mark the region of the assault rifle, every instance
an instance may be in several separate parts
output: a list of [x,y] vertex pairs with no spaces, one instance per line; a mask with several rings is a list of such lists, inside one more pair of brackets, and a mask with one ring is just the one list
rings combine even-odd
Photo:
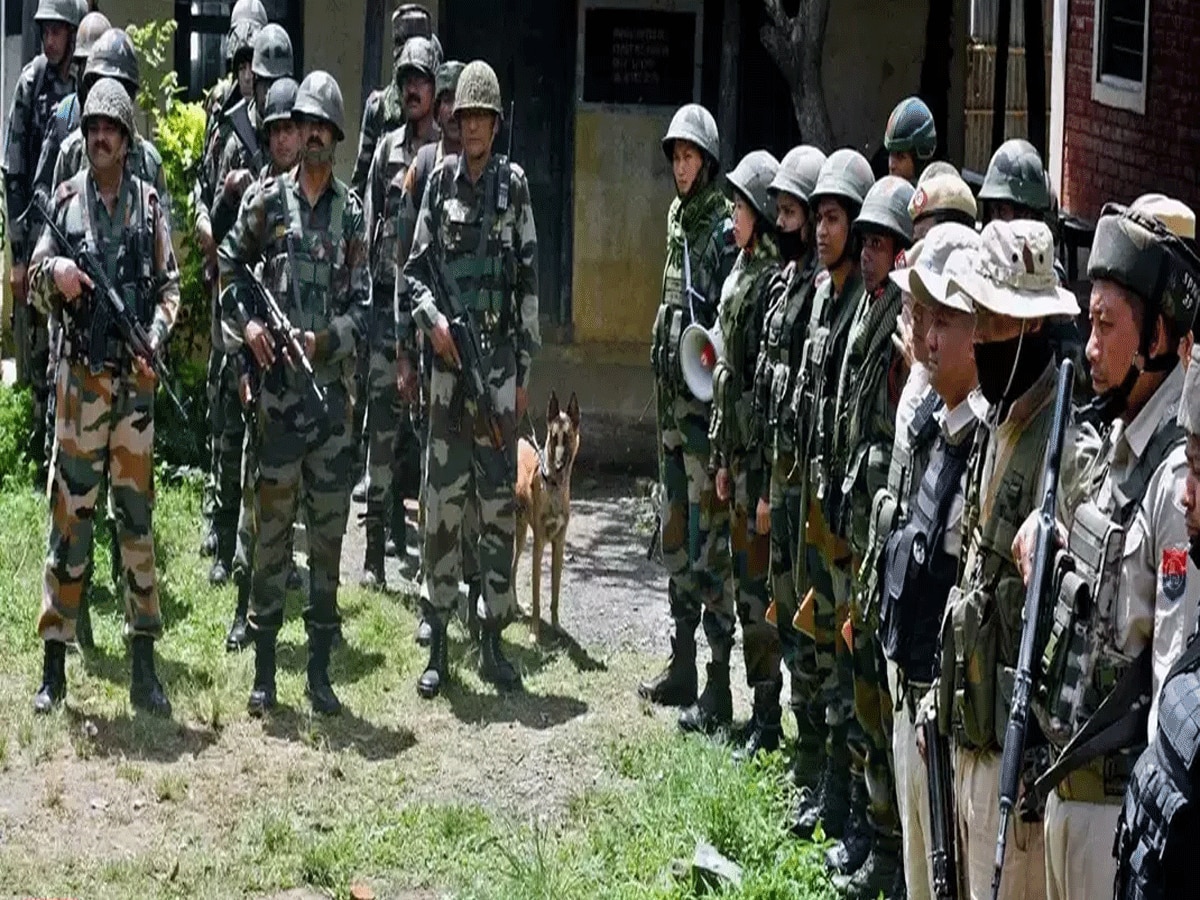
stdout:
[[924,740],[931,827],[931,858],[933,873],[933,893],[936,900],[959,900],[960,888],[955,801],[948,739],[940,733],[935,720],[927,720],[920,725]]
[[226,114],[234,132],[249,157],[250,163],[248,167],[252,172],[260,172],[264,164],[263,152],[255,129],[249,118],[249,105],[244,97],[228,109]]
[[92,282],[91,295],[97,306],[92,315],[106,315],[115,326],[129,353],[149,365],[182,419],[186,421],[188,417],[187,411],[170,385],[170,373],[145,328],[109,279],[101,259],[86,243],[71,255],[71,243],[54,222],[53,218],[42,202],[31,202],[26,212],[37,211],[64,254],[70,254],[76,265]]
[[1044,603],[1050,593],[1056,544],[1056,504],[1061,462],[1072,396],[1073,362],[1068,358],[1061,362],[1058,373],[1055,402],[1042,479],[1042,500],[1037,519],[1037,530],[1031,577],[1026,587],[1022,630],[1010,712],[1003,746],[999,803],[999,832],[997,838],[992,889],[993,900],[998,899],[1006,848],[1007,828],[1016,802],[1022,767],[1035,671],[1039,633],[1042,627]]

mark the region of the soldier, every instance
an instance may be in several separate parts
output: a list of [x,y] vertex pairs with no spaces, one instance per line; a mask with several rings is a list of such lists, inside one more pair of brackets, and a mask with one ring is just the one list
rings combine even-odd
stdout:
[[[779,162],[765,150],[749,153],[726,178],[733,196],[733,234],[739,254],[722,288],[717,324],[724,339],[713,374],[713,415],[708,429],[711,448],[710,471],[715,471],[717,498],[728,506],[730,518],[730,551],[742,631],[747,683],[754,693],[752,716],[741,749],[747,757],[777,749],[781,738],[781,655],[778,630],[765,619],[769,604],[770,512],[758,506],[768,474],[760,424],[752,419],[754,383],[770,281],[779,271],[779,254],[769,188],[779,171]],[[711,669],[704,694],[723,692],[715,704],[696,703],[679,721],[683,730],[710,733],[728,723],[712,713],[733,707],[727,667],[718,678]]]
[[946,284],[956,271],[973,271],[977,264],[978,235],[973,229],[955,222],[936,226],[906,257],[906,266],[888,276],[928,314],[930,325],[923,339],[933,402],[925,401],[916,409],[897,411],[896,438],[888,487],[876,495],[875,509],[884,509],[876,528],[883,543],[879,591],[880,640],[887,663],[889,691],[894,703],[892,744],[906,888],[908,900],[928,900],[932,896],[931,825],[926,766],[917,751],[918,705],[927,694],[935,676],[937,642],[946,598],[957,577],[961,545],[966,465],[980,419],[968,399],[977,382],[973,350],[973,309],[962,294],[947,294]]
[[[234,333],[231,340],[223,327],[226,338],[226,352],[238,361],[238,395],[245,420],[241,462],[241,500],[238,514],[237,533],[233,563],[233,576],[237,589],[235,615],[225,642],[226,652],[236,652],[248,645],[247,618],[252,583],[254,542],[258,530],[254,517],[254,487],[258,469],[258,455],[255,401],[254,357]],[[299,133],[297,124],[291,117],[298,86],[292,78],[283,77],[274,81],[267,92],[262,121],[268,143],[269,161],[258,174],[258,181],[279,176],[295,168],[299,157]],[[228,233],[239,211],[229,203],[219,202],[213,210],[213,226],[220,234]],[[290,571],[297,572],[294,562]]]
[[[1062,518],[1075,573],[1054,603],[1052,620],[1088,637],[1085,646],[1051,640],[1045,678],[1034,705],[1058,761],[1038,784],[1046,793],[1045,833],[1047,897],[1056,900],[1107,893],[1117,876],[1112,841],[1126,784],[1137,757],[1156,733],[1159,688],[1196,627],[1200,576],[1188,557],[1189,537],[1179,501],[1186,477],[1185,435],[1176,418],[1185,377],[1177,353],[1180,340],[1190,332],[1200,296],[1195,256],[1163,223],[1183,220],[1188,238],[1194,235],[1194,214],[1176,200],[1137,200],[1129,209],[1109,204],[1101,215],[1089,260],[1091,336],[1087,348],[1092,384],[1111,427],[1093,465],[1078,474],[1078,492],[1090,498]],[[1125,719],[1138,725],[1133,739],[1097,742],[1092,736],[1105,715],[1095,715],[1104,702],[1116,706],[1117,729]],[[1027,523],[1014,544],[1014,553],[1028,577],[1037,524]],[[1091,590],[1090,617],[1075,601],[1075,587],[1081,580]],[[1148,728],[1142,726],[1147,707],[1132,702],[1143,693],[1150,698]],[[1088,740],[1075,740],[1086,723]]]
[[[256,650],[254,684],[247,704],[251,715],[262,716],[276,705],[276,636],[283,623],[284,601],[290,558],[288,539],[301,502],[308,531],[310,582],[305,617],[309,645],[306,693],[316,712],[337,715],[342,708],[327,675],[331,646],[340,622],[337,600],[340,554],[348,516],[353,473],[352,400],[345,386],[351,376],[356,343],[363,333],[371,302],[365,226],[357,196],[332,174],[336,143],[344,139],[344,108],[340,88],[330,74],[315,70],[300,83],[291,115],[300,127],[302,154],[297,170],[266,179],[245,195],[236,222],[219,249],[223,276],[232,287],[223,304],[226,334],[240,335],[253,354],[262,379],[256,410],[258,470],[254,518],[257,526],[248,625]],[[325,409],[316,408],[297,369],[288,368],[253,299],[244,266],[264,262],[263,281],[285,313],[325,395]]]
[[815,651],[812,641],[793,626],[801,586],[796,583],[794,557],[803,524],[800,506],[803,463],[797,456],[797,444],[789,400],[801,367],[806,325],[811,312],[817,269],[812,211],[808,200],[826,156],[818,148],[804,145],[787,152],[770,187],[777,211],[777,236],[784,268],[771,279],[756,382],[755,412],[762,431],[760,439],[770,459],[770,475],[764,481],[755,516],[769,515],[771,596],[783,659],[791,675],[790,705],[798,726],[790,778],[797,788],[814,785],[824,762],[826,733],[824,712],[815,681]]
[[[1012,551],[1012,537],[1037,504],[1053,410],[1055,383],[1054,353],[1043,327],[1048,316],[1078,314],[1076,299],[1056,285],[1051,232],[1043,223],[993,221],[982,230],[978,275],[953,278],[948,289],[968,295],[975,310],[974,352],[980,388],[972,397],[987,404],[969,464],[963,531],[967,551],[959,582],[947,599],[937,700],[939,729],[952,738],[956,807],[960,845],[960,870],[969,898],[990,897],[999,819],[1000,748],[1009,709],[1000,685],[1011,680],[1021,628],[1024,590]],[[1028,801],[1011,822],[1000,894],[1002,898],[1044,898],[1045,868],[1039,810],[1026,790]],[[1070,428],[1062,461],[1063,485],[1072,485],[1071,470],[1087,457]],[[1027,779],[1038,759],[1039,734],[1031,727],[1023,769]],[[1062,489],[1058,496],[1060,511],[1079,500],[1070,489]]]
[[[861,245],[860,266],[865,288],[849,330],[839,376],[833,456],[844,463],[840,503],[829,520],[833,531],[848,543],[851,555],[850,642],[854,672],[853,705],[858,728],[851,731],[852,819],[841,843],[827,853],[827,866],[837,874],[833,883],[845,897],[874,899],[881,890],[889,893],[901,877],[899,823],[895,807],[894,775],[889,760],[892,709],[877,635],[877,605],[871,601],[877,588],[877,566],[870,539],[872,501],[877,491],[886,485],[889,458],[895,439],[894,427],[905,362],[892,340],[901,311],[900,288],[888,277],[899,253],[912,245],[912,223],[907,209],[915,191],[905,179],[889,175],[876,182],[867,193],[853,229]],[[855,804],[853,794],[867,798],[867,804]]]
[[888,153],[888,171],[890,175],[902,178],[915,185],[922,170],[937,150],[937,136],[933,113],[920,97],[912,96],[901,101],[893,110],[889,117],[884,136],[884,146]]
[[113,287],[149,334],[152,347],[162,347],[175,320],[179,304],[178,274],[165,215],[152,185],[125,172],[135,130],[131,99],[117,80],[101,79],[91,89],[82,114],[89,165],[57,189],[52,218],[71,246],[62,246],[47,228],[33,253],[30,282],[33,299],[45,313],[55,306],[62,318],[64,335],[63,362],[56,371],[57,413],[56,452],[50,486],[50,534],[38,631],[45,644],[42,684],[34,700],[35,712],[45,713],[65,698],[64,644],[72,638],[93,536],[92,519],[101,480],[109,470],[121,544],[127,632],[132,638],[133,660],[130,699],[134,707],[168,717],[172,709],[155,674],[153,644],[163,629],[156,586],[152,521],[155,375],[145,359],[132,358],[89,278],[76,265],[73,255],[86,245],[102,261]]
[[[291,40],[281,25],[270,23],[255,35],[251,66],[254,99],[244,108],[236,108],[227,114],[237,118],[221,152],[216,181],[217,195],[210,215],[214,240],[221,242],[232,224],[245,189],[264,167],[262,121],[268,91],[274,81],[291,76],[294,68]],[[213,446],[211,475],[215,488],[211,513],[212,528],[217,538],[216,550],[209,574],[209,583],[217,587],[227,582],[233,562],[241,488],[241,461],[244,438],[244,422],[238,387],[240,364],[238,359],[222,354],[210,396]]]
[[404,463],[413,456],[408,450],[415,442],[413,423],[397,391],[397,364],[394,313],[395,283],[401,256],[398,247],[402,192],[399,188],[420,147],[436,141],[437,133],[433,113],[437,52],[430,39],[415,36],[406,42],[397,64],[407,123],[380,139],[369,172],[364,211],[370,236],[374,304],[368,335],[370,358],[365,431],[368,439],[368,482],[364,520],[366,546],[361,585],[367,587],[385,588],[385,546],[389,535],[399,554],[407,545],[402,476]]
[[[661,544],[663,561],[669,573],[668,596],[675,627],[670,660],[661,675],[640,684],[637,692],[650,702],[687,708],[697,701],[696,630],[702,618],[711,656],[708,672],[713,689],[705,700],[709,720],[728,726],[733,718],[728,691],[728,670],[735,630],[733,602],[726,590],[729,570],[727,507],[717,500],[714,482],[708,470],[711,448],[708,437],[710,404],[693,396],[683,379],[679,357],[681,333],[692,321],[710,329],[716,320],[720,290],[734,260],[730,203],[718,186],[720,148],[716,122],[706,108],[691,103],[676,111],[661,145],[672,166],[677,197],[668,212],[667,257],[662,296],[653,331],[652,364],[655,372],[659,441],[659,476],[663,489]],[[719,690],[722,675],[727,688]]]
[[848,614],[850,595],[850,546],[831,530],[830,517],[839,504],[842,475],[833,457],[838,376],[845,353],[850,326],[865,294],[859,263],[861,241],[851,228],[874,181],[868,161],[856,151],[844,149],[833,152],[823,165],[809,202],[816,214],[817,254],[826,273],[815,296],[809,324],[804,367],[793,394],[797,439],[809,464],[801,505],[806,517],[805,530],[796,548],[798,568],[803,567],[804,577],[796,580],[809,586],[796,618],[815,641],[816,668],[829,734],[825,766],[814,789],[800,791],[790,828],[799,838],[810,838],[819,821],[828,836],[842,838],[849,813],[849,729],[853,711],[852,692],[853,673],[847,648],[836,641]]
[[929,175],[931,169],[927,168],[922,174],[910,203],[909,211],[913,224],[914,240],[921,240],[935,225],[952,222],[973,228],[977,217],[977,205],[970,188],[957,172]]
[[[501,652],[501,630],[515,610],[512,574],[515,523],[516,423],[525,412],[531,361],[539,349],[536,234],[527,180],[522,168],[491,150],[502,119],[500,88],[495,71],[478,59],[464,67],[457,89],[454,109],[462,131],[463,155],[447,157],[429,181],[417,223],[412,251],[403,273],[412,297],[412,320],[432,343],[435,358],[431,384],[426,482],[427,505],[423,554],[428,595],[423,612],[432,629],[429,662],[417,685],[421,697],[434,698],[448,677],[447,616],[457,603],[461,564],[461,526],[468,497],[477,497],[481,522],[478,552],[484,588],[478,611],[482,635],[481,676],[503,690],[521,687],[520,675]],[[396,342],[405,347],[410,339],[401,326]],[[484,395],[467,396],[471,379]],[[458,343],[465,331],[474,333],[467,345]]]
[[39,483],[46,480],[49,461],[45,454],[45,425],[48,390],[47,375],[49,348],[47,324],[27,300],[27,267],[32,246],[25,213],[33,197],[33,177],[48,124],[58,103],[76,89],[72,55],[80,14],[76,0],[39,0],[34,19],[40,28],[42,52],[22,69],[14,91],[5,138],[3,167],[8,211],[8,226],[13,262],[8,276],[14,303],[13,320],[19,383],[32,385],[34,402],[31,450],[38,467]]
[[978,198],[982,205],[982,220],[985,224],[995,219],[1006,221],[1021,219],[1043,221],[1051,206],[1051,197],[1046,181],[1042,160],[1036,148],[1025,139],[1009,139],[997,149],[990,160]]

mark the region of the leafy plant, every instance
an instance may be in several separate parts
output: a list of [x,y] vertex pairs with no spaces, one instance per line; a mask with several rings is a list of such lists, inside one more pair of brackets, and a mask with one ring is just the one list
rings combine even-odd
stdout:
[[34,467],[26,451],[27,436],[32,433],[33,413],[32,395],[28,388],[16,388],[0,384],[0,488],[32,485]]

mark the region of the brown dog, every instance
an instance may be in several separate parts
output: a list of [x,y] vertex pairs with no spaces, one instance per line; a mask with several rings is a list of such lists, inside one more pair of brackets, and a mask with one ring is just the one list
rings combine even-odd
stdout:
[[515,584],[518,563],[525,546],[527,528],[531,526],[533,533],[531,638],[535,643],[539,638],[540,612],[541,564],[546,542],[552,546],[551,594],[551,627],[557,631],[559,624],[559,599],[566,535],[570,514],[570,483],[573,466],[580,444],[580,413],[576,395],[572,393],[566,411],[561,411],[556,394],[552,392],[548,403],[546,439],[541,459],[533,445],[525,437],[519,440],[516,493],[517,513],[513,579]]

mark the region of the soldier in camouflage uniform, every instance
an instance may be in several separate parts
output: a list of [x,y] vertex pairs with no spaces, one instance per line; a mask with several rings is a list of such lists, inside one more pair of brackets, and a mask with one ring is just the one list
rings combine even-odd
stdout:
[[800,791],[790,828],[797,837],[810,838],[819,821],[830,837],[842,838],[849,812],[849,733],[853,708],[853,675],[848,648],[838,639],[850,607],[850,545],[830,529],[832,520],[841,502],[842,473],[833,454],[837,375],[844,356],[851,323],[865,293],[859,265],[859,241],[851,227],[874,180],[868,161],[855,151],[844,149],[833,152],[822,166],[809,203],[815,212],[818,260],[825,270],[815,297],[808,327],[804,361],[793,395],[798,457],[807,461],[801,505],[807,520],[796,550],[797,582],[809,587],[796,615],[798,626],[815,639],[815,681],[820,683],[829,735],[825,765],[815,789]]
[[403,403],[397,389],[397,365],[394,314],[395,283],[401,258],[399,244],[403,180],[420,147],[436,141],[437,133],[433,115],[437,53],[430,39],[415,36],[406,43],[397,64],[407,123],[380,139],[370,168],[364,206],[370,239],[374,305],[368,335],[370,350],[368,405],[365,428],[368,442],[368,482],[364,520],[366,547],[361,584],[365,587],[385,587],[385,545],[389,535],[399,554],[407,547],[404,499],[403,464],[414,455],[415,436],[408,398]]
[[[417,222],[412,251],[404,271],[411,296],[411,316],[397,323],[397,344],[408,347],[414,322],[431,342],[435,356],[431,382],[429,440],[426,458],[426,516],[423,554],[428,595],[424,611],[432,630],[428,664],[417,685],[421,696],[434,697],[448,678],[446,619],[456,605],[461,571],[461,528],[468,497],[477,497],[480,515],[479,560],[484,591],[477,610],[482,630],[481,675],[502,689],[520,688],[520,675],[501,652],[501,630],[516,610],[512,580],[515,522],[516,424],[526,409],[531,362],[541,345],[538,318],[536,234],[527,180],[523,170],[505,157],[492,155],[492,146],[503,116],[497,75],[487,63],[477,60],[464,67],[456,92],[455,112],[462,130],[463,154],[447,157],[430,179]],[[473,372],[462,372],[466,347],[458,345],[449,327],[452,319],[476,332],[480,356]],[[467,395],[466,378],[481,377],[492,411],[490,422],[483,405]]]
[[13,318],[16,343],[18,383],[32,385],[34,400],[32,454],[38,465],[40,481],[44,483],[49,460],[45,455],[46,442],[44,433],[49,386],[47,380],[49,345],[47,323],[27,299],[27,268],[32,245],[29,222],[37,216],[22,217],[33,198],[33,179],[44,136],[59,101],[77,89],[72,57],[76,31],[81,19],[76,0],[40,0],[34,18],[41,31],[42,52],[22,69],[14,90],[5,135],[3,166],[12,257],[9,277],[14,305]]
[[[238,591],[234,618],[226,638],[225,647],[228,652],[238,651],[248,645],[247,618],[253,571],[253,554],[257,528],[254,512],[255,486],[258,468],[258,456],[255,397],[257,393],[253,354],[245,347],[236,333],[230,334],[223,328],[226,339],[225,353],[237,361],[238,379],[237,393],[245,420],[241,458],[241,500],[238,514],[237,533],[233,563],[233,577]],[[262,121],[268,146],[269,160],[257,175],[256,182],[279,176],[295,168],[299,157],[299,133],[297,123],[290,118],[299,86],[293,78],[283,77],[274,81],[267,92]],[[239,209],[228,203],[218,202],[213,211],[213,226],[219,233],[226,234],[236,218]],[[300,588],[289,581],[288,588]],[[297,568],[293,562],[291,571],[296,574]]]
[[912,96],[901,101],[893,110],[889,117],[884,136],[884,146],[888,153],[888,170],[890,175],[902,178],[915,185],[924,168],[936,151],[938,142],[933,113],[920,97]]
[[[675,625],[670,659],[663,673],[640,684],[637,692],[651,702],[688,708],[697,700],[696,629],[702,621],[710,649],[709,679],[727,679],[735,628],[733,602],[726,588],[730,573],[728,509],[716,496],[714,481],[708,470],[711,451],[708,435],[710,404],[694,396],[683,379],[680,360],[680,336],[691,322],[710,329],[715,323],[721,287],[734,261],[730,203],[719,187],[719,136],[713,115],[699,105],[689,104],[676,111],[661,145],[672,166],[677,196],[668,212],[667,254],[662,296],[653,331],[652,364],[655,374],[659,440],[659,479],[662,486],[661,535],[662,558],[667,569],[670,613]],[[720,712],[727,726],[732,716],[731,704]]]
[[[253,136],[233,131],[226,140],[217,170],[217,194],[210,213],[214,240],[222,241],[232,224],[245,189],[266,164],[263,152],[265,137],[262,124],[267,94],[273,81],[292,76],[294,66],[291,40],[281,25],[270,23],[255,35],[251,68],[253,84],[253,101],[247,105],[247,120],[253,131]],[[215,486],[211,514],[212,527],[217,537],[216,551],[209,575],[210,585],[222,585],[227,581],[233,562],[241,487],[241,461],[244,438],[243,409],[239,398],[238,383],[241,366],[239,359],[222,354],[209,398],[213,445],[211,477]]]
[[791,780],[798,787],[814,784],[824,762],[826,733],[824,708],[815,679],[815,648],[811,638],[800,633],[793,625],[800,593],[808,587],[797,583],[794,558],[804,523],[800,507],[803,462],[797,458],[797,444],[790,400],[802,362],[806,326],[811,312],[818,264],[815,251],[814,222],[808,200],[826,156],[818,149],[804,144],[786,153],[770,186],[777,212],[777,236],[783,269],[773,277],[769,289],[756,382],[755,408],[760,440],[771,466],[757,502],[756,519],[767,516],[770,536],[770,591],[783,660],[792,675],[790,705],[797,722],[797,737],[792,759]]
[[[342,540],[348,517],[353,474],[352,397],[350,390],[355,349],[364,330],[371,303],[365,225],[356,195],[332,174],[336,142],[344,139],[344,109],[340,88],[328,72],[309,73],[299,87],[291,115],[300,125],[302,156],[297,170],[264,180],[244,196],[237,221],[219,248],[223,275],[232,287],[223,300],[225,333],[241,337],[254,355],[261,377],[256,413],[258,459],[255,508],[256,534],[248,625],[256,647],[254,684],[247,704],[252,715],[263,715],[276,705],[276,636],[283,622],[285,592],[290,560],[289,538],[299,505],[303,504],[309,550],[310,585],[304,616],[308,635],[307,695],[317,713],[336,714],[342,709],[329,681],[328,666],[332,642],[340,624],[337,595]],[[325,409],[318,408],[297,369],[289,368],[261,318],[244,269],[262,259],[264,282],[289,320],[325,394]]]
[[33,253],[30,280],[32,298],[45,313],[56,308],[63,322],[64,348],[56,376],[57,408],[56,449],[50,486],[50,534],[38,631],[45,644],[42,684],[34,700],[35,712],[46,712],[65,697],[64,644],[73,638],[85,571],[91,555],[93,513],[103,475],[109,470],[121,546],[127,632],[132,638],[133,667],[129,700],[135,707],[169,717],[171,707],[155,674],[153,644],[162,631],[155,572],[152,514],[153,503],[154,373],[145,359],[132,359],[107,310],[72,257],[85,246],[96,253],[115,289],[148,332],[153,348],[164,345],[179,307],[179,281],[166,218],[153,185],[127,174],[126,159],[135,133],[132,102],[118,81],[103,78],[92,87],[82,115],[90,165],[57,189],[52,218],[71,246],[62,246],[47,228]]

